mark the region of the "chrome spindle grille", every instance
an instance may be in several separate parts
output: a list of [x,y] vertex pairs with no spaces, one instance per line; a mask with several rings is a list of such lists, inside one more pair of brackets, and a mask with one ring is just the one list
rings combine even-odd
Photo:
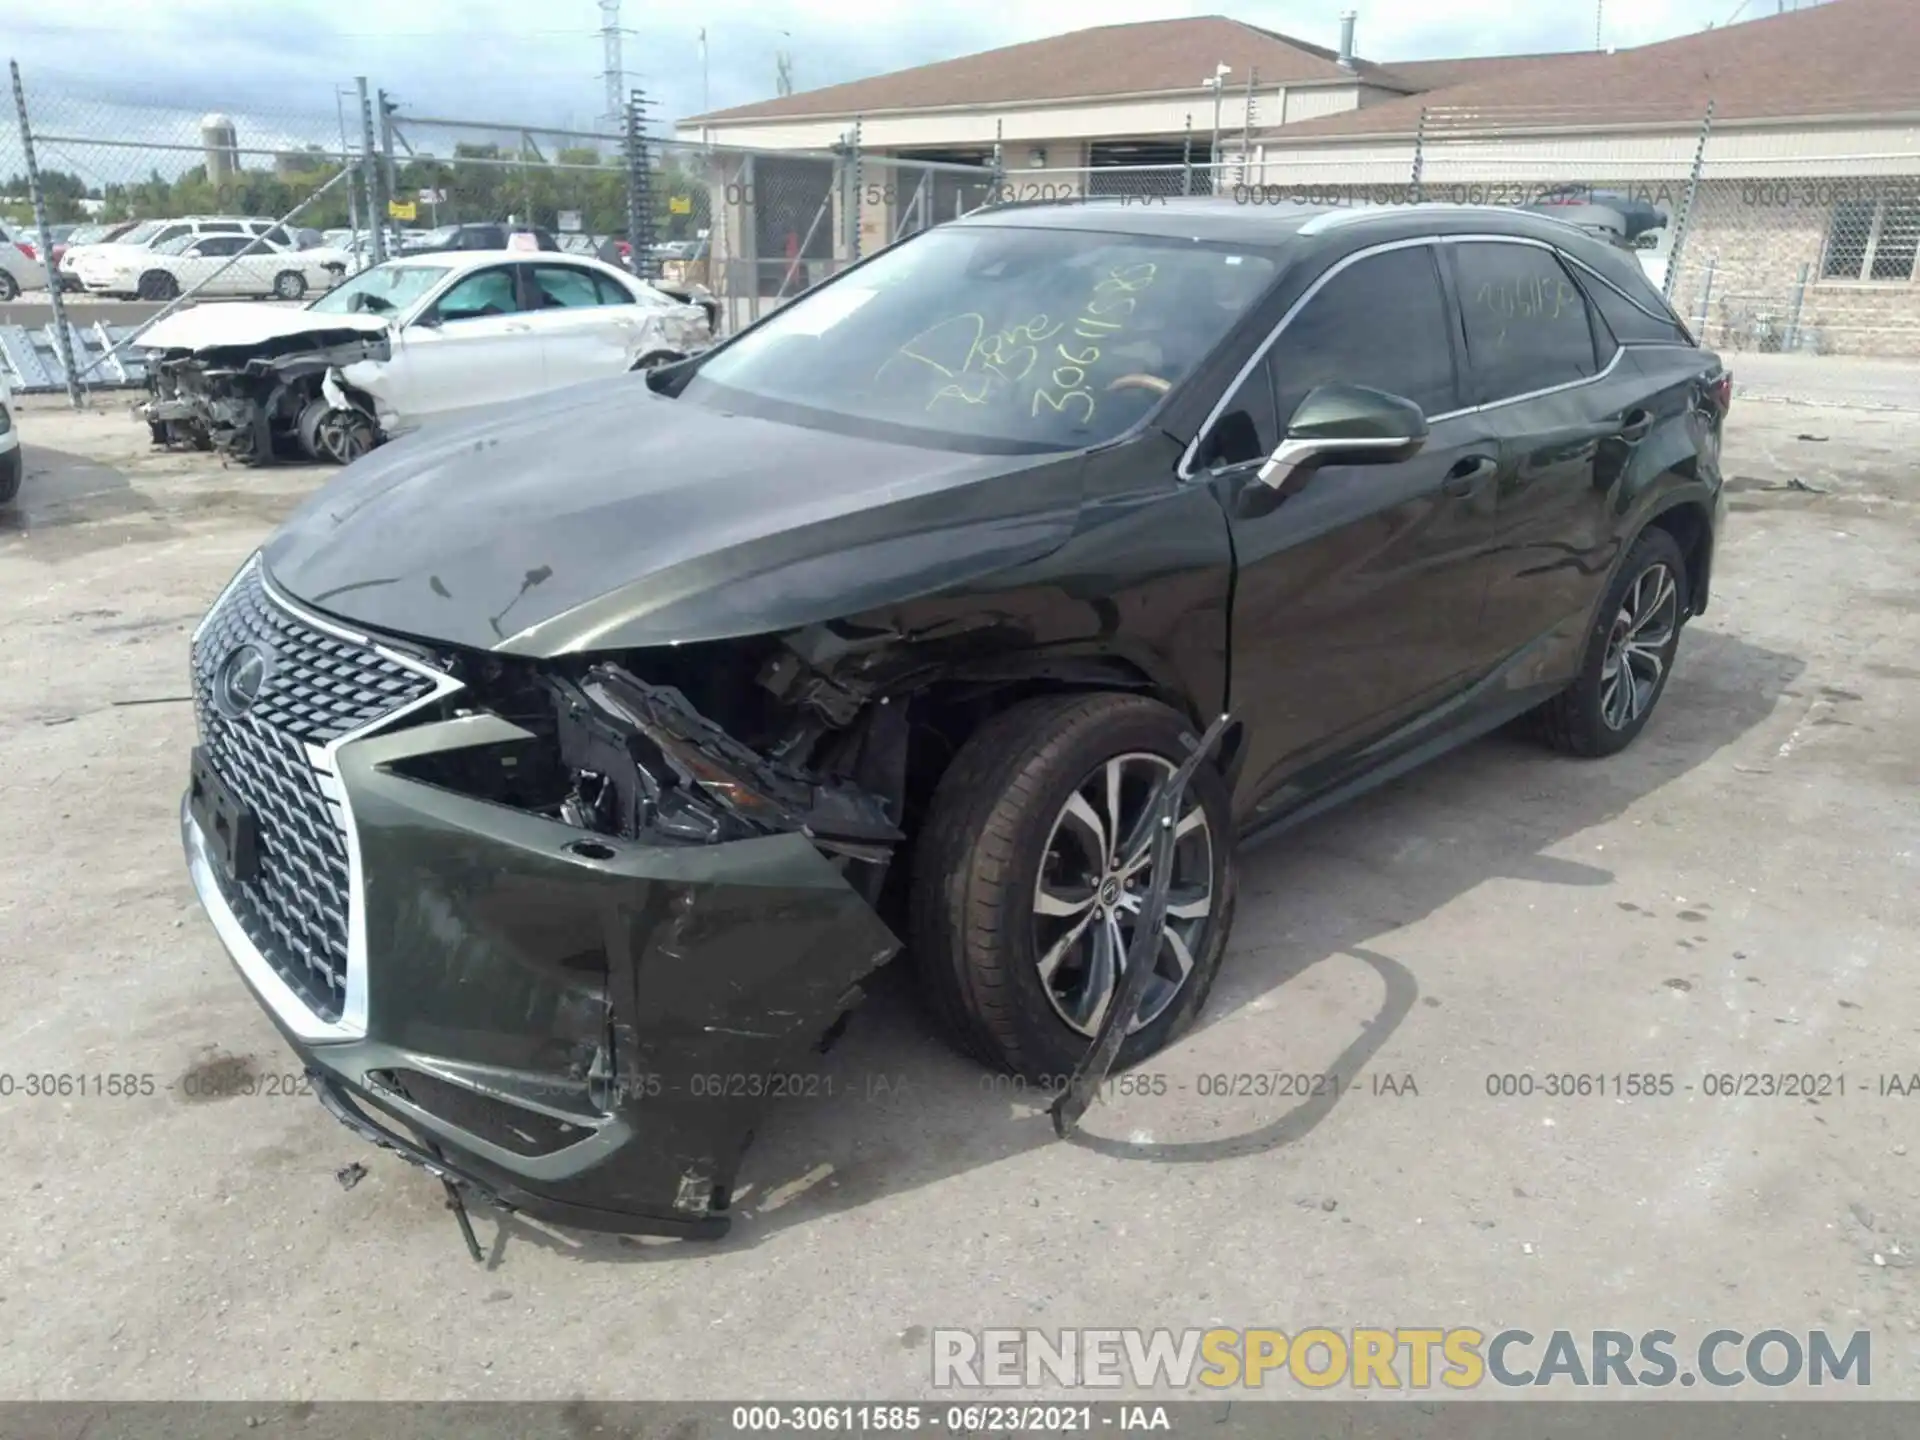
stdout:
[[[316,628],[273,601],[255,561],[217,603],[191,647],[194,696],[201,741],[213,766],[256,820],[257,870],[243,883],[219,877],[223,893],[249,939],[271,966],[323,1021],[337,1021],[345,1006],[350,916],[350,868],[344,815],[323,787],[333,779],[316,768],[317,751],[430,693],[434,681],[360,643]],[[265,653],[268,664],[258,696],[241,714],[230,714],[214,701],[217,677],[226,658],[247,644]]]

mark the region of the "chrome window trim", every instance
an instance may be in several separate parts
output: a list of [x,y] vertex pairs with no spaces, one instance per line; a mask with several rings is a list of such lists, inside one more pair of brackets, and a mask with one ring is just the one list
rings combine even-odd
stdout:
[[[1353,264],[1376,255],[1413,247],[1486,242],[1516,244],[1545,250],[1564,261],[1573,259],[1558,247],[1533,237],[1476,232],[1452,235],[1428,235],[1391,241],[1352,252],[1324,271],[1290,307],[1227,386],[1182,455],[1176,474],[1182,482],[1198,478],[1192,466],[1204,439],[1253,369],[1263,361],[1286,327],[1331,279]],[[1429,425],[1471,414],[1478,414],[1592,384],[1606,378],[1615,369],[1628,346],[1619,342],[1607,364],[1591,376],[1427,417]]]
[[[256,552],[221,593],[221,599],[255,568],[269,601],[308,626],[372,650],[383,658],[432,682],[429,693],[323,745],[304,747],[321,792],[338,819],[345,838],[348,870],[348,949],[346,982],[340,1019],[328,1023],[313,1012],[255,947],[219,888],[200,828],[191,816],[186,796],[181,803],[181,829],[193,887],[231,959],[260,999],[296,1037],[315,1044],[363,1040],[367,1032],[367,942],[363,876],[358,833],[349,798],[339,778],[337,755],[344,746],[373,734],[463,688],[458,680],[370,637],[315,614],[277,588],[265,570],[260,552]],[[196,640],[207,623],[204,618],[194,633]]]

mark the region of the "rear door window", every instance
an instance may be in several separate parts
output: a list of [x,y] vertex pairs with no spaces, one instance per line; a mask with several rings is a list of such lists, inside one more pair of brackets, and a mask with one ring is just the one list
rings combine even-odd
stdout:
[[1283,330],[1271,350],[1279,414],[1283,425],[1311,389],[1323,384],[1340,383],[1370,387],[1414,401],[1429,415],[1460,409],[1449,317],[1432,246],[1414,246],[1368,255],[1334,274]]
[[1479,403],[1491,403],[1590,378],[1599,370],[1598,348],[1595,330],[1584,293],[1552,251],[1538,246],[1492,241],[1471,241],[1448,247],[1453,251],[1469,359],[1476,375]]
[[570,266],[552,265],[530,266],[534,302],[538,309],[596,307],[603,303],[593,274]]

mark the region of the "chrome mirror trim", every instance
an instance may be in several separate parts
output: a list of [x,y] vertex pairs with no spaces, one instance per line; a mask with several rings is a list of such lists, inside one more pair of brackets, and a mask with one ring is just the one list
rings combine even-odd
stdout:
[[1278,490],[1306,463],[1328,453],[1373,448],[1388,449],[1405,448],[1416,444],[1422,437],[1408,436],[1337,439],[1325,438],[1290,438],[1282,441],[1257,474],[1258,482]]

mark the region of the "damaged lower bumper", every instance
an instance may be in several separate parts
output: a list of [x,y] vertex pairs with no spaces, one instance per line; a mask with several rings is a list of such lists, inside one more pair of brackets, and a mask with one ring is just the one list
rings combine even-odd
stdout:
[[705,797],[725,796],[736,818],[718,834],[699,831],[700,808],[668,784],[620,803],[652,817],[643,829],[611,832],[460,789],[446,777],[446,760],[526,745],[525,729],[471,705],[459,681],[419,658],[294,607],[252,565],[237,577],[193,638],[194,689],[201,736],[180,818],[187,867],[198,898],[242,977],[311,1072],[323,1104],[352,1128],[496,1203],[571,1227],[687,1238],[724,1232],[738,1165],[766,1106],[861,998],[863,981],[898,950],[896,938],[850,879],[886,851],[884,826],[842,789],[791,785],[703,726],[678,695],[597,666],[575,694],[636,746],[648,735]]
[[247,931],[244,897],[234,895],[190,803],[182,806],[183,838],[194,888],[237,968],[311,1072],[326,1107],[355,1129],[513,1209],[576,1228],[699,1238],[724,1233],[735,1173],[777,1078],[805,1067],[820,1038],[860,999],[859,982],[895,953],[895,937],[833,867],[799,834],[666,850],[597,839],[581,856],[579,831],[381,774],[373,760],[353,764],[342,750],[366,884],[356,887],[366,938],[358,984],[344,1008],[364,1030],[356,1037],[316,1018]]

